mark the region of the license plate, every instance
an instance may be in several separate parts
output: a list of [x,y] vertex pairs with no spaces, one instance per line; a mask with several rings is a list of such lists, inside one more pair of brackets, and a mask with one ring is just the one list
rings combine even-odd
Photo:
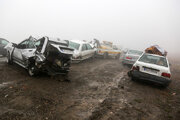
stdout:
[[157,71],[152,69],[144,68],[144,71],[153,73],[157,74]]

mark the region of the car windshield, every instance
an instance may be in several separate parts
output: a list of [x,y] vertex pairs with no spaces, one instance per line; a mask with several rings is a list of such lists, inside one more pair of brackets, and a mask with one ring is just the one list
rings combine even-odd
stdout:
[[74,49],[79,50],[79,48],[80,44],[73,42],[69,41],[69,47]]
[[140,59],[139,60],[139,61],[147,63],[149,63],[161,66],[168,67],[166,58],[160,56],[156,56],[148,54],[143,54],[145,55],[142,55]]
[[128,54],[140,55],[144,52],[140,51],[134,50],[130,50],[129,49]]

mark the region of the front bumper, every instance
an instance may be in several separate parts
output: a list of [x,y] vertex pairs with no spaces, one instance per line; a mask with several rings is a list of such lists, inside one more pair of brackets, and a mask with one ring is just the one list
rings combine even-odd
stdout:
[[80,63],[78,62],[82,61],[82,59],[78,59],[72,58],[71,64],[72,63]]
[[149,74],[134,70],[133,70],[131,71],[130,72],[130,76],[136,79],[139,79],[143,81],[150,81],[151,82],[160,84],[164,86],[168,86],[170,84],[171,80],[167,78],[157,76]]

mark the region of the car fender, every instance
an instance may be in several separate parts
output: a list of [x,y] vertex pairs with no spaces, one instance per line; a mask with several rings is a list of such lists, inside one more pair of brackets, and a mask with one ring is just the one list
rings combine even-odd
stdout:
[[4,47],[7,51],[8,53],[9,51],[10,55],[11,57],[14,49],[13,44],[14,43],[9,43]]

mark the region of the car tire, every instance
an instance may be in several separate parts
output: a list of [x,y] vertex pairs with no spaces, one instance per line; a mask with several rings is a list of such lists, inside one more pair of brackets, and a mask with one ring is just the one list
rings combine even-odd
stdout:
[[127,74],[130,78],[132,75],[130,70]]
[[37,74],[36,70],[34,69],[36,69],[34,65],[32,65],[28,67],[28,72],[29,76],[33,77],[34,76]]
[[10,66],[12,64],[12,60],[10,56],[10,53],[8,51],[7,56],[7,62]]
[[119,59],[120,58],[120,54],[119,53],[116,57],[116,59]]
[[137,81],[136,80],[135,78],[131,76],[131,80],[133,81]]
[[161,87],[165,89],[166,88],[170,85],[168,84],[164,84],[159,86],[161,86]]
[[108,53],[106,51],[103,56],[104,59],[107,59],[108,57]]
[[95,51],[92,57],[94,60],[96,56],[96,53]]
[[124,66],[127,65],[123,62],[125,61],[122,61],[122,65]]

